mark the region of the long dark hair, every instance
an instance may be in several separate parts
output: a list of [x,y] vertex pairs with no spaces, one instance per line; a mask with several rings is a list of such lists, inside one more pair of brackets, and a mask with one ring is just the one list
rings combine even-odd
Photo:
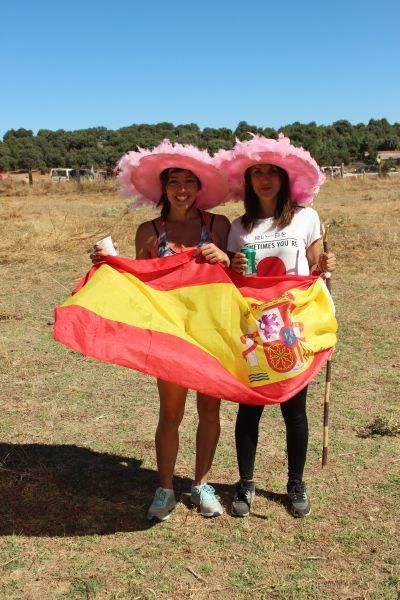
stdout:
[[[170,174],[177,173],[187,170],[182,168],[168,168],[163,170],[160,174],[160,178],[161,186],[162,190],[159,202],[158,202],[157,206],[161,206],[161,217],[164,222],[167,218],[170,210],[170,203],[168,199],[166,189]],[[198,186],[198,190],[200,190],[202,186],[200,179],[191,171],[196,179]]]
[[[280,189],[278,193],[276,210],[274,216],[275,224],[279,227],[283,227],[289,224],[292,220],[294,213],[294,207],[290,195],[290,186],[288,174],[284,169],[277,167],[279,173],[281,185]],[[248,231],[252,231],[255,221],[260,218],[260,201],[251,184],[251,166],[245,171],[244,178],[244,200],[245,214],[241,217],[241,222],[244,228]]]

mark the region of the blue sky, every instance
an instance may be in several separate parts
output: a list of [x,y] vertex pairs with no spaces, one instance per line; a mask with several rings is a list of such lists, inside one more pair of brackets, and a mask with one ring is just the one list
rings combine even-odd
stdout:
[[41,128],[70,130],[101,125],[114,129],[134,123],[196,123],[201,127],[235,127],[241,119],[261,127],[271,126],[276,128],[295,121],[328,124],[341,118],[354,123],[385,117],[391,122],[400,121],[400,2],[396,0],[374,1],[267,1],[237,2],[233,0],[169,1],[156,0],[107,2],[87,0],[62,2],[15,0],[4,5],[1,11],[0,54],[1,58],[0,137],[9,129],[23,127],[36,131]]

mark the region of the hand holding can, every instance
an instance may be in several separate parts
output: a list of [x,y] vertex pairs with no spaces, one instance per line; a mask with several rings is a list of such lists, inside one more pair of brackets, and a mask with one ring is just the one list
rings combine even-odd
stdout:
[[256,274],[256,261],[255,263],[256,255],[256,250],[252,248],[244,248],[239,251],[243,254],[244,254],[247,260],[247,264],[244,271],[243,272],[244,275],[251,275]]

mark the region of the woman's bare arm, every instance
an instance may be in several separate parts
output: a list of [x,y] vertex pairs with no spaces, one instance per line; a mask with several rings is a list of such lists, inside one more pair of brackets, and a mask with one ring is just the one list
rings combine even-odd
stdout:
[[336,257],[333,253],[329,252],[330,253],[321,252],[321,239],[317,239],[307,250],[307,258],[310,269],[311,272],[318,268],[322,272],[331,272],[335,270],[336,264]]
[[151,251],[157,241],[155,232],[151,221],[143,223],[138,227],[135,238],[136,259],[146,259],[151,258],[152,254]]
[[214,220],[213,235],[218,246],[221,250],[226,251],[229,232],[230,230],[230,222],[226,216],[220,215],[216,215]]

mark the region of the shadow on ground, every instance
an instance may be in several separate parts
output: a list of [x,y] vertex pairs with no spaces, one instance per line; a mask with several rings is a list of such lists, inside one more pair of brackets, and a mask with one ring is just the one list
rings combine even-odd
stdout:
[[[95,452],[89,449],[72,445],[54,445],[32,444],[22,445],[0,444],[0,535],[51,536],[69,536],[90,535],[143,530],[153,526],[145,518],[147,508],[157,486],[157,475],[155,471],[141,468],[141,461],[130,457]],[[177,490],[189,487],[190,481],[177,478]]]

